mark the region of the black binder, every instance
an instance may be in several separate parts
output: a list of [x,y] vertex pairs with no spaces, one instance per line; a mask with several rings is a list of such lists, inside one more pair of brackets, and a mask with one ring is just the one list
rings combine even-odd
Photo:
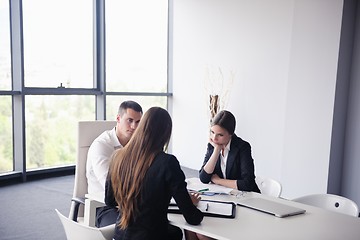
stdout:
[[[200,200],[197,206],[199,210],[203,212],[204,216],[214,217],[225,218],[235,218],[236,212],[236,204],[232,202],[228,202],[209,200]],[[171,203],[168,208],[168,213],[174,213],[181,214],[181,212],[177,205],[173,203]]]

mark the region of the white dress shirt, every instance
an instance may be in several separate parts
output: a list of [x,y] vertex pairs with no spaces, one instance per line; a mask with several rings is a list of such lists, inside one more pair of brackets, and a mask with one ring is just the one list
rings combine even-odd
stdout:
[[91,145],[88,152],[86,170],[86,175],[88,183],[88,193],[105,192],[105,183],[107,176],[110,162],[110,158],[113,152],[117,149],[122,147],[116,135],[115,126],[112,130],[108,130],[104,132],[95,139]]

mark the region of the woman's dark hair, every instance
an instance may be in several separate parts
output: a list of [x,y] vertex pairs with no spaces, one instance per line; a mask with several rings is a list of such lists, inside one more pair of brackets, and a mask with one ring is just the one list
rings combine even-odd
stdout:
[[233,135],[235,130],[236,122],[234,115],[230,112],[225,110],[223,110],[216,114],[216,115],[211,122],[211,126],[217,125],[227,130],[230,135]]

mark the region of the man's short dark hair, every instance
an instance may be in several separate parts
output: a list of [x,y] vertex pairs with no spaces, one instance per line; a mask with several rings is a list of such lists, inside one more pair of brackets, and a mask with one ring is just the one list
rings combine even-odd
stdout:
[[118,113],[121,117],[126,111],[126,110],[130,108],[131,109],[137,112],[143,113],[142,108],[138,103],[134,101],[128,100],[129,101],[125,101],[121,103],[118,110]]

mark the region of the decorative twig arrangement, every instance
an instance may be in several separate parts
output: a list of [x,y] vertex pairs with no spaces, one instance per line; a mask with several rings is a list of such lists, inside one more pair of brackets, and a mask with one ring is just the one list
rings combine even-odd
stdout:
[[234,81],[235,75],[234,71],[230,71],[230,76],[227,78],[225,78],[223,72],[219,66],[216,71],[207,67],[205,77],[205,89],[206,93],[209,97],[208,101],[209,107],[210,118],[210,122],[219,111],[225,109],[226,105],[229,95],[231,89]]

